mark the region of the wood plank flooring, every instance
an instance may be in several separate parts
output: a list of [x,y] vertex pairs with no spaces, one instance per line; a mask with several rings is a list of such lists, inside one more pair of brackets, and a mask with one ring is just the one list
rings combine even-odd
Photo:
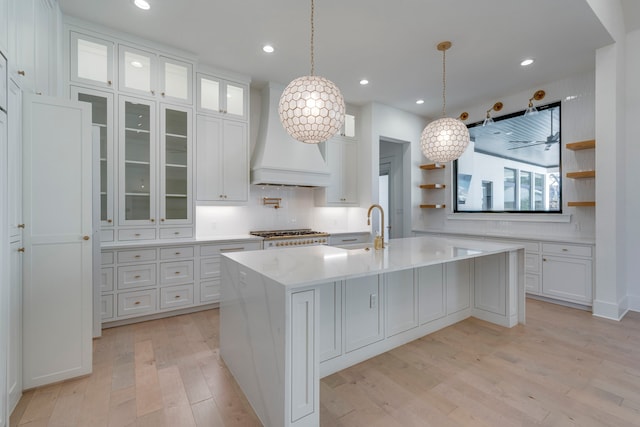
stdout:
[[[640,426],[640,313],[629,313],[620,323],[592,317],[590,313],[534,300],[527,300],[527,325],[508,329],[475,319],[469,319],[325,378],[321,382],[321,426],[403,427],[408,426]],[[219,356],[218,343],[218,309],[105,330],[102,338],[94,341],[94,373],[90,376],[25,392],[11,418],[11,426],[105,426],[171,427],[210,426],[261,426],[258,419]]]

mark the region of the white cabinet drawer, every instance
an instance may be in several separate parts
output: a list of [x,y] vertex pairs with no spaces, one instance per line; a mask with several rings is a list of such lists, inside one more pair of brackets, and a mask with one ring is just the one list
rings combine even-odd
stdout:
[[207,281],[202,281],[200,284],[200,302],[205,303],[218,302],[220,299],[220,280],[209,280]]
[[113,301],[114,295],[101,295],[101,319],[104,320],[112,319],[114,315],[113,308]]
[[184,285],[161,288],[160,308],[166,309],[192,305],[194,301],[193,298],[194,294],[193,289],[193,284],[187,284],[189,285]]
[[118,289],[127,289],[139,287],[156,286],[156,264],[147,264],[145,265],[135,265],[118,267]]
[[252,250],[257,250],[261,249],[261,242],[249,242],[243,243],[240,242],[236,243],[225,244],[207,245],[202,245],[200,249],[200,256],[210,256],[219,255],[226,252],[234,252]]
[[213,257],[209,258],[200,258],[200,276],[202,279],[207,278],[215,278],[220,276],[220,257]]
[[156,260],[156,249],[141,249],[137,250],[117,251],[117,259],[118,263],[137,262],[141,262],[152,261]]
[[118,231],[118,240],[123,241],[148,240],[152,240],[156,238],[156,229],[122,229]]
[[109,265],[114,263],[114,253],[109,251],[110,252],[101,252],[101,264],[104,265]]
[[329,236],[330,245],[343,245],[359,243],[364,243],[370,241],[370,234],[353,234],[351,235],[343,235]]
[[113,267],[103,267],[101,270],[100,292],[108,292],[113,291],[114,287],[114,282]]
[[160,229],[160,239],[169,239],[184,238],[188,238],[193,236],[193,228],[191,227],[185,228],[187,227],[177,227],[173,228],[164,228]]
[[540,257],[537,253],[533,254],[529,254],[525,252],[525,272],[528,273],[539,273],[540,269]]
[[117,296],[118,304],[117,315],[120,317],[135,315],[148,314],[156,311],[157,307],[157,291],[154,289],[149,290],[121,293]]
[[566,244],[554,243],[543,243],[542,245],[543,253],[547,253],[554,254],[574,256],[585,257],[591,257],[592,253],[591,246],[579,245]]
[[160,259],[163,260],[177,259],[190,258],[194,257],[194,246],[187,246],[185,247],[164,248],[160,249]]
[[193,282],[194,278],[193,269],[193,260],[183,261],[160,263],[160,273],[161,275],[160,280],[162,285],[183,284],[181,283]]

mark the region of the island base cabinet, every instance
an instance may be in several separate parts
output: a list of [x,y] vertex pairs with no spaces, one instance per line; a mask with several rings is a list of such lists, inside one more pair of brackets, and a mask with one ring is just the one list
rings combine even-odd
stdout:
[[446,315],[446,297],[445,284],[443,272],[444,270],[442,264],[427,266],[416,269],[416,280],[418,284],[419,306],[419,324],[423,325],[434,320],[440,319]]
[[318,288],[320,311],[319,317],[320,321],[319,329],[319,352],[320,362],[342,355],[342,282],[335,282],[324,285]]
[[414,279],[414,270],[410,269],[389,273],[384,275],[386,283],[386,333],[387,337],[392,336],[418,326],[418,289],[416,281]]
[[[289,400],[291,406],[290,421],[293,425],[303,418],[315,414],[319,400],[319,389],[315,384],[318,377],[315,346],[316,327],[315,313],[316,309],[315,298],[315,290],[306,291],[293,293],[291,297],[291,329],[290,396]],[[317,412],[314,419],[318,418]],[[302,421],[299,425],[305,425]]]
[[381,285],[379,275],[345,280],[345,351],[349,352],[368,345],[369,345],[384,338],[383,330],[382,315]]
[[464,260],[445,264],[446,282],[446,311],[447,315],[461,311],[470,308],[471,298],[471,287],[472,275],[471,271],[472,265],[470,260]]
[[474,284],[474,309],[504,316],[506,315],[506,286],[507,286],[505,273],[506,269],[506,259],[504,254],[497,254],[483,257],[475,260],[474,267]]

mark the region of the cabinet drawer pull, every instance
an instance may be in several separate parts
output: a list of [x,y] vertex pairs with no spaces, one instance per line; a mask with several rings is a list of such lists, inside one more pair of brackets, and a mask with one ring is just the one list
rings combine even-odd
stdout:
[[24,70],[20,70],[16,72],[18,73],[16,74],[23,76],[25,76],[25,72]]
[[569,250],[566,248],[562,248],[563,253],[564,252],[567,252]]
[[358,240],[356,238],[352,238],[350,239],[342,239],[342,242],[354,242]]
[[23,248],[19,248],[16,250],[20,253],[24,253],[25,252],[25,248],[24,247]]
[[135,274],[134,279],[138,279],[142,277],[140,275],[136,275]]
[[139,258],[142,256],[138,254],[139,255],[135,255],[134,258]]
[[25,224],[19,224],[18,223],[17,228],[21,229],[25,229]]
[[178,299],[182,296],[178,295],[177,295],[173,298]]
[[173,235],[178,235],[181,233],[177,231],[173,233],[175,234]]
[[179,255],[182,253],[180,252],[175,252],[175,255]]
[[180,274],[180,271],[176,271],[175,274],[178,275]]
[[139,237],[142,235],[139,233],[135,233],[134,235],[135,237]]
[[135,305],[139,305],[142,303],[139,301],[137,301],[133,304]]

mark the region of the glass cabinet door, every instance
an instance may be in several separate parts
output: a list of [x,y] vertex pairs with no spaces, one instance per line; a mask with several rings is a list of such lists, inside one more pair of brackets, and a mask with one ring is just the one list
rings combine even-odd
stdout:
[[157,85],[155,76],[156,72],[156,58],[155,54],[126,46],[120,44],[119,49],[119,89],[123,91],[132,92],[154,97],[156,93]]
[[113,56],[114,46],[113,42],[107,41],[71,31],[70,36],[71,59],[70,57],[70,77],[72,81],[111,88],[113,87],[113,68],[114,60]]
[[161,94],[162,98],[183,103],[192,104],[192,65],[184,62],[160,56],[160,80]]
[[114,169],[113,124],[113,95],[109,93],[77,87],[71,87],[72,99],[76,99],[79,101],[90,103],[92,108],[92,124],[99,127],[100,141],[100,217],[102,226],[112,226],[114,222],[114,182],[113,173]]
[[198,74],[198,84],[197,91],[198,111],[205,113],[213,113],[233,116],[233,118],[245,118],[247,114],[246,110],[247,106],[246,98],[247,96],[247,86],[242,84],[223,80],[210,76]]
[[161,189],[160,210],[161,224],[188,223],[191,219],[192,203],[191,180],[191,153],[192,149],[191,136],[191,112],[187,109],[183,109],[173,106],[163,106],[161,108],[161,158],[160,181]]
[[155,137],[155,103],[128,97],[120,97],[120,136],[119,155],[120,159],[119,182],[119,219],[121,225],[147,225],[155,223]]

